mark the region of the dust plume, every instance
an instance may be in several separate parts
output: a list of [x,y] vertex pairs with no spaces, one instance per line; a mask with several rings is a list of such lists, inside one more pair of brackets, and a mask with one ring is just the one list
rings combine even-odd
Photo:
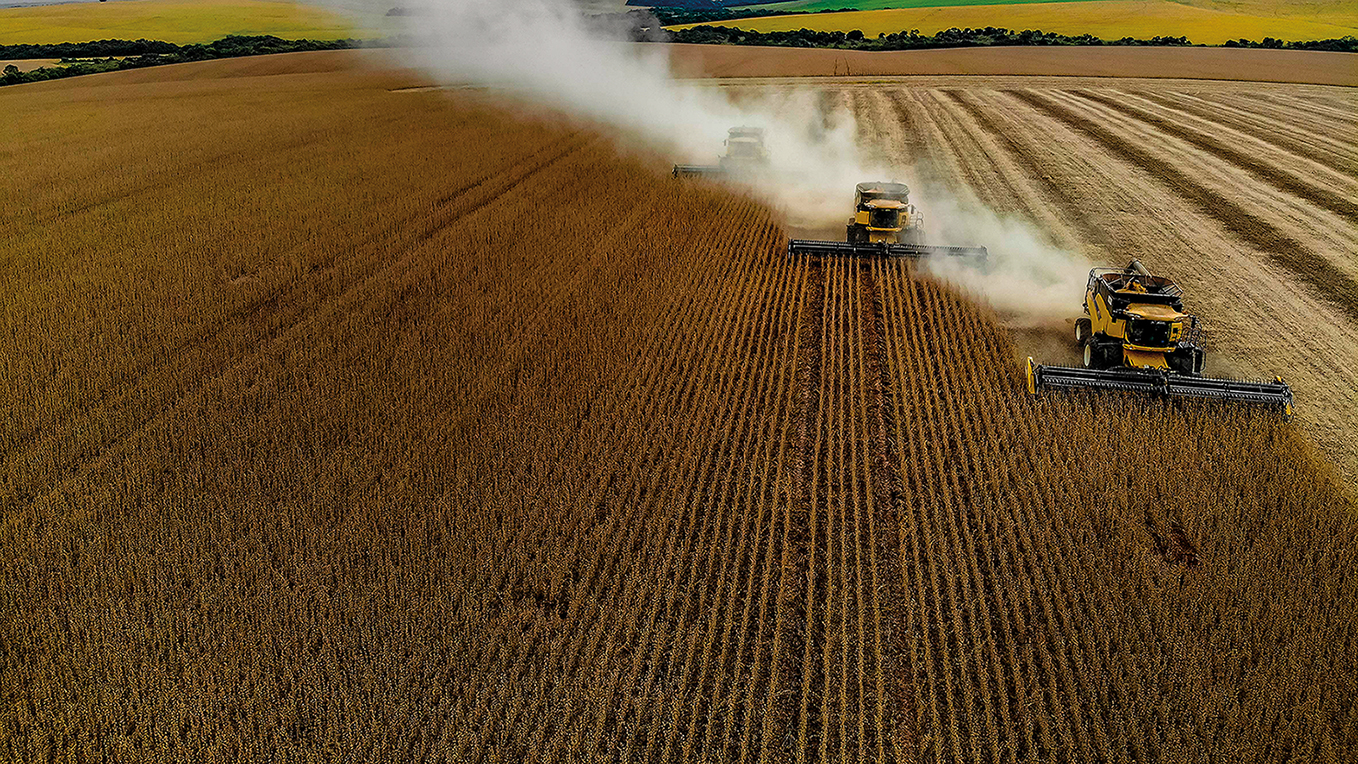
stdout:
[[[903,172],[864,155],[857,144],[858,128],[852,114],[807,87],[770,91],[734,102],[717,86],[673,77],[667,47],[626,41],[631,30],[610,28],[596,17],[586,18],[574,0],[401,0],[401,13],[386,18],[399,28],[391,30],[419,43],[401,51],[404,63],[418,66],[440,83],[484,85],[579,117],[610,125],[679,162],[714,163],[730,126],[764,127],[771,159],[767,176],[747,186],[747,191],[782,212],[791,228],[843,231],[855,183],[870,180],[902,180],[923,192],[913,201],[925,211],[930,243],[989,246],[993,263],[983,271],[938,264],[936,272],[985,297],[1007,314],[1046,313],[1060,303],[1067,313],[1079,290],[1057,293],[1082,277],[1081,269],[1041,246],[1038,238],[1018,223],[1002,221],[984,208],[956,203],[946,189],[925,190]],[[372,2],[384,11],[395,0]],[[330,0],[352,8],[358,0]]]
[[930,258],[925,265],[930,271],[989,303],[1009,327],[1030,327],[1052,324],[1064,326],[1064,319],[1078,314],[1090,264],[1078,255],[1052,246],[1026,221],[1003,217],[973,199],[957,196],[953,190],[932,184],[921,184],[918,205],[926,211],[925,232],[927,241],[942,243],[972,243],[987,247],[991,257],[984,263],[949,258]]

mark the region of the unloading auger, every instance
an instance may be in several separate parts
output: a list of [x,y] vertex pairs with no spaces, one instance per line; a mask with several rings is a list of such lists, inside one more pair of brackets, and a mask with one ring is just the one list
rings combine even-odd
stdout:
[[1136,259],[1126,269],[1098,268],[1091,269],[1083,307],[1086,316],[1076,321],[1075,340],[1083,348],[1084,368],[1043,365],[1028,357],[1027,383],[1030,394],[1048,390],[1103,390],[1137,392],[1172,397],[1189,397],[1275,406],[1290,418],[1293,407],[1292,388],[1279,376],[1270,382],[1204,377],[1205,350],[1200,343],[1198,318],[1183,312],[1182,289],[1170,279],[1153,275]]
[[788,248],[789,256],[848,257],[903,257],[916,258],[934,256],[969,257],[983,260],[989,255],[985,247],[966,247],[923,244],[923,214],[908,201],[909,189],[902,183],[868,182],[856,184],[854,216],[849,220],[846,230],[846,242],[791,239]]

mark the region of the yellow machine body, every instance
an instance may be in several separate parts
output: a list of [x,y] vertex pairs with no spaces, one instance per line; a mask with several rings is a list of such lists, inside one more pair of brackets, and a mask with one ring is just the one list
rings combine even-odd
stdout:
[[[1086,309],[1090,319],[1092,332],[1111,339],[1120,340],[1123,353],[1122,364],[1134,368],[1169,369],[1167,355],[1175,350],[1181,338],[1185,336],[1193,317],[1166,305],[1132,303],[1116,313],[1109,304],[1108,295],[1100,290],[1091,282],[1086,294]],[[1134,283],[1131,288],[1117,291],[1129,301],[1134,301],[1138,292]]]
[[889,182],[857,183],[855,197],[855,209],[853,217],[848,220],[846,239],[850,244],[918,244],[922,237],[922,215],[908,201],[909,188],[903,184]]
[[747,178],[756,177],[767,171],[770,158],[769,152],[764,142],[765,132],[763,128],[745,127],[733,127],[728,130],[728,138],[724,141],[725,151],[716,165],[702,165],[674,164],[672,172],[674,178],[705,177],[718,179],[732,177]]
[[911,212],[907,205],[899,201],[886,199],[868,202],[855,212],[853,224],[866,230],[869,243],[889,242],[894,243],[905,243],[901,238],[902,231],[909,227]]

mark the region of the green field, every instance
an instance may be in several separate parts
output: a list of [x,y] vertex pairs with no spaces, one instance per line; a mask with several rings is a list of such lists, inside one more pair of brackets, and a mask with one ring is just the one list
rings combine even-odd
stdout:
[[[1331,39],[1358,34],[1358,21],[1339,5],[1307,16],[1255,15],[1196,7],[1163,0],[1063,0],[1056,2],[941,6],[748,18],[724,22],[720,25],[763,33],[795,31],[804,28],[819,31],[860,31],[869,37],[915,29],[928,36],[950,28],[980,28],[991,26],[1018,30],[1033,29],[1067,35],[1091,34],[1104,39],[1168,37],[1185,36],[1194,43],[1216,45],[1238,38],[1260,40],[1269,36],[1288,41]],[[1281,3],[1274,8],[1286,10]]]
[[317,8],[294,3],[269,0],[120,0],[106,3],[77,3],[0,9],[0,44],[42,44],[110,39],[152,39],[181,44],[206,43],[230,35],[273,35],[284,38],[328,40],[373,36],[380,19],[357,16],[350,18]]
[[[1261,17],[1290,18],[1352,26],[1358,22],[1358,0],[1314,0],[1310,2],[1295,2],[1287,0],[1177,0],[1176,4],[1192,8]],[[727,7],[745,10],[752,10],[812,12],[850,8],[861,11],[899,9],[934,8],[986,5],[1032,5],[1073,1],[1069,0],[791,0],[786,2],[757,5],[731,5]]]
[[754,10],[812,12],[845,8],[854,8],[858,11],[984,5],[1033,4],[1059,2],[1067,2],[1071,0],[793,0],[789,2],[772,4],[741,6],[727,6],[734,9]]

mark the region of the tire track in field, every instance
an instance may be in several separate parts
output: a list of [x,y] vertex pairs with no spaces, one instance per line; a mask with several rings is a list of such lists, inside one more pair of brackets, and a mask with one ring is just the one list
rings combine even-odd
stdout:
[[874,537],[877,566],[883,574],[877,587],[879,607],[887,620],[883,662],[879,669],[885,676],[894,717],[887,731],[894,755],[907,761],[917,758],[914,698],[908,647],[905,636],[905,594],[902,588],[905,575],[900,549],[902,503],[905,494],[897,458],[898,452],[895,390],[891,370],[882,294],[876,276],[877,262],[869,262],[860,271],[864,310],[863,332],[867,341],[865,374],[869,395],[868,405],[872,502],[878,536]]
[[1283,191],[1297,196],[1350,221],[1358,221],[1358,204],[1326,189],[1319,188],[1252,156],[1168,119],[1090,90],[1074,90],[1069,92],[1102,105],[1152,126],[1165,133],[1180,139],[1207,153],[1238,166],[1257,178]]
[[1091,138],[1111,153],[1143,170],[1191,202],[1240,239],[1268,255],[1271,261],[1290,272],[1341,308],[1351,320],[1358,322],[1358,283],[1323,257],[1312,252],[1295,240],[1264,220],[1192,179],[1184,172],[1145,149],[1141,148],[1072,110],[1033,92],[1007,89],[1005,93],[1020,100],[1052,118]]
[[1320,118],[1329,120],[1338,129],[1358,129],[1358,117],[1353,112],[1337,108],[1331,103],[1326,103],[1316,99],[1275,92],[1259,92],[1249,94],[1253,99],[1281,107],[1286,110],[1312,114]]
[[1256,139],[1303,158],[1350,175],[1358,174],[1358,166],[1339,157],[1316,147],[1313,143],[1293,137],[1276,126],[1272,129],[1228,114],[1221,109],[1210,109],[1198,104],[1179,101],[1174,98],[1177,94],[1166,94],[1143,90],[1130,93],[1169,109],[1176,110],[1215,124],[1250,135]]
[[[894,90],[887,93],[887,100],[902,131],[902,142],[907,158],[931,176],[938,175],[937,163],[931,152],[923,130],[909,102],[913,100],[907,92],[900,90]],[[917,102],[914,108],[919,108]]]
[[[269,329],[260,325],[266,311],[283,312],[282,320],[290,326],[303,322],[310,311],[323,304],[324,300],[297,300],[299,295],[317,290],[337,296],[366,277],[367,273],[359,273],[346,283],[341,280],[342,271],[348,264],[359,260],[361,254],[368,254],[383,241],[400,238],[401,232],[420,223],[418,217],[412,216],[363,237],[353,249],[354,256],[333,260],[320,269],[294,281],[281,284],[271,293],[247,305],[230,317],[232,322],[214,332],[191,337],[172,351],[178,359],[200,351],[220,363],[206,363],[206,374],[213,375],[231,366],[236,357],[211,351],[231,341],[227,339],[234,330],[250,327],[267,334]],[[135,371],[126,383],[92,398],[83,406],[68,412],[63,420],[86,424],[100,412],[116,408],[139,389],[151,384],[165,366],[157,365]],[[486,175],[461,186],[433,201],[434,218],[486,184],[513,173],[516,168],[512,167]],[[47,438],[36,428],[19,434],[9,449],[0,449],[0,463],[29,448],[59,440],[71,427],[53,428]],[[584,145],[573,133],[547,145],[534,156],[547,155],[547,159],[528,168],[529,174],[535,173]],[[423,241],[486,205],[482,204],[469,211],[460,211],[447,221],[432,220],[420,230],[428,229],[429,233],[418,240]],[[297,304],[296,316],[286,315],[286,309],[278,310],[279,305]],[[276,334],[286,331],[287,325],[273,330]],[[340,284],[332,290],[328,289],[333,282]],[[567,146],[566,151],[556,151],[561,146]]]
[[809,622],[807,588],[812,548],[811,504],[816,482],[815,469],[817,458],[826,293],[828,275],[819,257],[807,263],[805,303],[801,313],[798,350],[799,388],[796,458],[784,544],[785,561],[781,579],[788,584],[788,590],[781,593],[777,614],[778,630],[772,658],[778,661],[775,689],[771,690],[760,759],[767,760],[775,750],[786,754],[798,748],[796,726],[799,709],[799,691],[803,674],[802,660],[807,647]]
[[[973,198],[999,213],[1023,215],[1031,220],[1040,220],[1040,215],[1026,194],[1015,192],[1004,194],[995,189],[1013,189],[1001,170],[997,168],[986,146],[979,142],[974,130],[969,129],[960,114],[946,106],[935,90],[919,97],[922,119],[929,124],[932,139],[940,149],[941,162],[936,167],[935,178],[947,184],[955,184],[959,181],[968,188]],[[967,161],[967,157],[976,157],[978,161]]]
[[1083,237],[1099,244],[1112,251],[1126,249],[1102,228],[1094,224],[1065,186],[1054,179],[1048,170],[1040,166],[1027,150],[1007,131],[1002,128],[979,106],[973,102],[959,90],[944,90],[945,95],[968,112],[981,128],[1008,151],[1013,159],[1028,176],[1041,184],[1045,196],[1061,210],[1064,219],[1073,223]]
[[[159,404],[131,429],[115,436],[60,468],[57,475],[42,492],[42,496],[50,497],[60,492],[61,487],[130,442],[189,398],[197,395],[232,372],[265,355],[268,349],[316,319],[336,309],[349,297],[381,276],[398,272],[408,266],[418,246],[465,218],[485,208],[532,177],[583,149],[591,140],[573,135],[556,144],[565,148],[549,152],[547,158],[517,172],[501,173],[499,177],[509,175],[508,179],[495,185],[491,192],[467,209],[455,212],[448,219],[431,221],[399,244],[404,255],[390,262],[382,263],[372,272],[359,275],[327,297],[304,304],[290,323],[276,328],[265,327],[254,352],[227,358],[174,397]],[[245,318],[248,323],[257,324],[268,317],[261,315],[261,308],[277,303],[283,295],[277,292],[261,304],[256,304]],[[454,196],[452,202],[463,199],[482,185],[484,180]],[[315,282],[295,282],[288,295],[304,291]],[[326,277],[335,278],[342,264],[337,262],[326,268]]]

